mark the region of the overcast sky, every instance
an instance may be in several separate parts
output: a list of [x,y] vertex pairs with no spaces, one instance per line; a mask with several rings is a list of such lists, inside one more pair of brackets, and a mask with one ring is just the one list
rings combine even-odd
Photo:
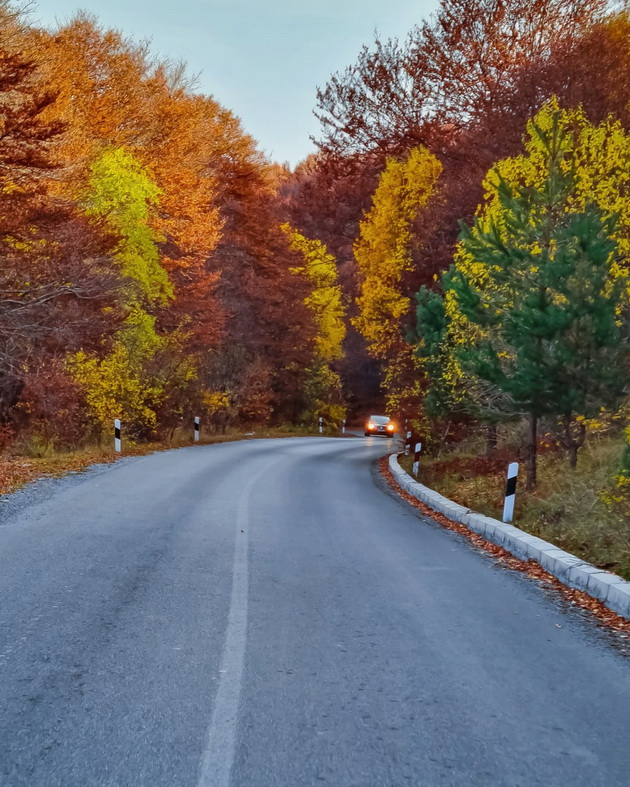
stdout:
[[309,135],[318,133],[318,122],[313,116],[316,86],[325,84],[330,74],[354,62],[361,45],[372,41],[375,28],[383,37],[404,36],[411,26],[436,9],[437,0],[315,0],[311,3],[298,0],[105,0],[38,0],[32,20],[46,27],[66,21],[79,9],[98,15],[103,24],[139,38],[150,38],[157,54],[187,61],[192,72],[200,74],[199,86],[241,117],[246,130],[254,136],[271,158],[295,164],[313,150]]

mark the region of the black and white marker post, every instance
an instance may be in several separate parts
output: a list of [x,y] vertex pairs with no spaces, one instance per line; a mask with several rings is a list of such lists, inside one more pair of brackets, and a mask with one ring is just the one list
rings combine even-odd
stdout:
[[323,417],[319,417],[319,433],[322,434],[323,432]]
[[200,436],[200,418],[195,416],[194,421],[194,442],[199,442]]
[[413,466],[413,472],[416,477],[418,476],[419,464],[421,450],[422,446],[420,442],[415,445],[414,459]]
[[407,457],[410,453],[411,447],[411,440],[412,434],[411,430],[406,432],[405,454]]
[[503,522],[508,523],[512,521],[514,513],[516,488],[517,484],[517,478],[519,466],[517,462],[509,463],[508,470],[504,504],[503,515]]
[[342,424],[342,434],[345,434],[346,432],[346,421],[347,420],[343,419]]
[[121,423],[119,419],[114,419],[114,447],[116,452],[120,453],[122,449],[121,446]]

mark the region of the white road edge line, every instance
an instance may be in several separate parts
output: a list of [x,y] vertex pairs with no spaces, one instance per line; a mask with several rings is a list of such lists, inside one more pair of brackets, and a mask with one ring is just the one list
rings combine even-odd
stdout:
[[249,505],[251,492],[257,479],[270,467],[266,466],[249,480],[244,489],[237,508],[235,543],[231,597],[226,636],[221,662],[220,681],[206,738],[206,744],[202,757],[198,787],[229,787],[231,769],[234,762],[238,714],[247,637],[249,580],[248,575],[249,519]]

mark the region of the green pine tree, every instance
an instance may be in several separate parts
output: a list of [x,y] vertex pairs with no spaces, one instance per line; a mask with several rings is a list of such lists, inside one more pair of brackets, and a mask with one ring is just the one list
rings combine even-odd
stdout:
[[553,129],[548,138],[549,174],[540,188],[516,188],[503,182],[499,186],[501,226],[493,221],[484,229],[478,220],[472,228],[464,228],[461,236],[464,249],[488,271],[482,287],[454,268],[444,285],[453,289],[464,316],[480,330],[477,338],[456,351],[462,369],[497,389],[506,414],[528,416],[527,487],[532,489],[536,483],[538,419],[547,416],[561,419],[572,466],[577,463],[577,453],[585,434],[579,421],[595,414],[603,406],[617,405],[628,382],[626,338],[628,325],[626,309],[627,296],[625,280],[617,275],[618,250],[614,237],[615,220],[591,204],[580,213],[567,211],[574,185],[572,173],[562,166],[562,141],[553,139]]
[[[489,408],[480,392],[469,389],[454,368],[454,359],[457,349],[449,332],[450,320],[446,310],[443,292],[422,287],[416,295],[416,321],[414,331],[409,339],[416,347],[416,352],[423,373],[424,407],[428,416],[434,420],[463,421],[474,419],[483,421],[487,427],[486,455],[491,456],[496,448],[498,423],[504,419],[496,409]],[[447,289],[453,272],[453,268],[442,276],[442,288]]]
[[416,354],[420,361],[424,378],[423,385],[425,393],[423,403],[425,411],[431,419],[450,417],[460,407],[454,396],[454,390],[448,381],[446,372],[449,357],[448,336],[448,320],[442,295],[438,292],[423,286],[416,296],[416,322],[413,334],[409,338],[416,346]]

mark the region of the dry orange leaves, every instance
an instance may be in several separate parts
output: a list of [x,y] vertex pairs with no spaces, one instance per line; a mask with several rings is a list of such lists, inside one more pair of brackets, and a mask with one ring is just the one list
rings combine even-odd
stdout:
[[[56,455],[48,458],[28,458],[5,456],[0,455],[0,496],[8,494],[22,487],[31,482],[44,477],[58,477],[70,472],[79,472],[94,464],[115,462],[119,457],[111,450],[94,448],[75,452]],[[136,446],[126,446],[125,455],[143,455],[156,450],[156,445],[151,444]]]

